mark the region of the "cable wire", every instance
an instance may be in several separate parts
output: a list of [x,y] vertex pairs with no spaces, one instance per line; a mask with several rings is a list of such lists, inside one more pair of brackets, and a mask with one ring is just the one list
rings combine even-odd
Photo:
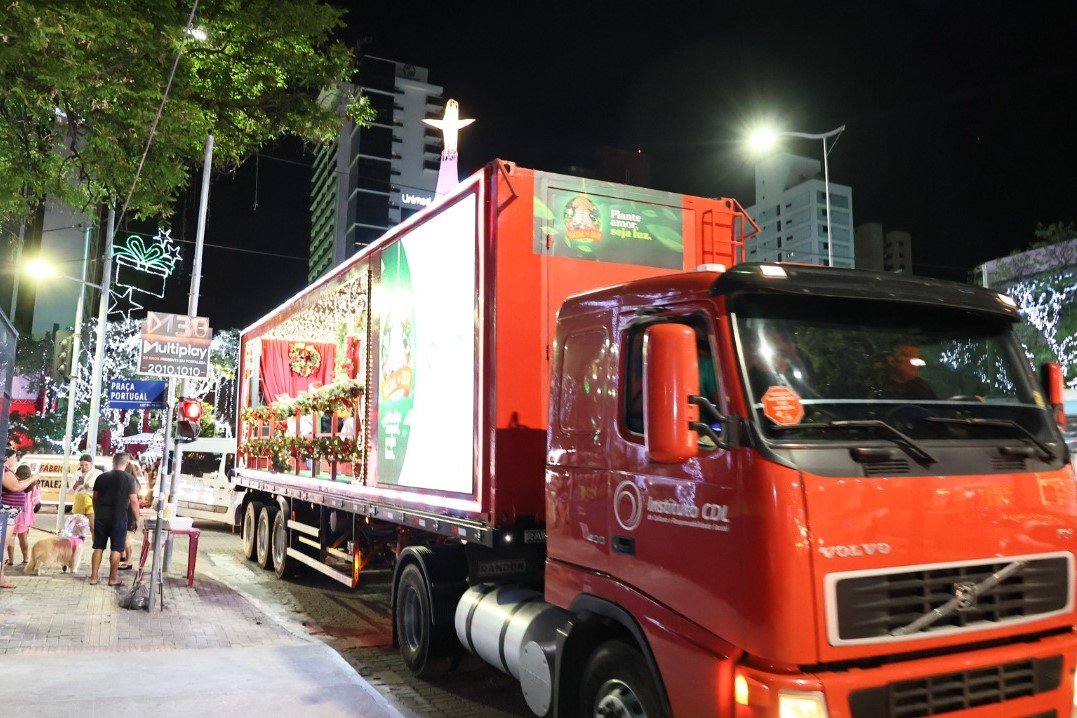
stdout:
[[178,49],[155,117],[151,125],[149,135],[129,190],[116,222],[117,226],[122,222],[149,152],[172,85],[179,61],[185,48],[193,26],[193,22],[200,0],[194,0],[181,43]]

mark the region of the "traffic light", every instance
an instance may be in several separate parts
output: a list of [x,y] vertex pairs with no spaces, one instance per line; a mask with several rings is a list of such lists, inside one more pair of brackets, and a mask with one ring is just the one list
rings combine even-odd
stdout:
[[60,380],[64,380],[69,376],[71,369],[71,354],[73,346],[73,333],[64,331],[56,333],[53,346],[52,369],[52,373],[53,377]]
[[200,400],[194,399],[184,399],[180,402],[176,438],[177,442],[190,442],[195,440],[199,437],[201,428],[200,424],[203,414],[203,406]]

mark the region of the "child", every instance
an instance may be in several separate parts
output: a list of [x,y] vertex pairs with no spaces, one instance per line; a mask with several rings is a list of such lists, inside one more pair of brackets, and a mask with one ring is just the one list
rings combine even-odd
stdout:
[[[73,486],[74,495],[71,516],[69,521],[77,516],[81,517],[79,523],[86,522],[89,527],[91,537],[94,524],[94,512],[92,490],[81,476]],[[65,532],[72,527],[69,525],[65,527]]]
[[[10,530],[18,538],[23,564],[26,564],[29,556],[29,550],[27,534],[35,519],[35,508],[40,498],[40,489],[36,482],[23,489],[26,496],[24,509],[16,518]],[[25,481],[31,478],[33,474],[30,466],[21,463],[15,471],[16,477],[21,481]],[[12,565],[14,561],[14,545],[9,542],[7,546],[8,565]]]

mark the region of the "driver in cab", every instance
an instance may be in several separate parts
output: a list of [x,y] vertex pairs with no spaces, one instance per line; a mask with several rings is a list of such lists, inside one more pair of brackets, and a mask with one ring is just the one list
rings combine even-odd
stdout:
[[935,391],[919,374],[921,368],[925,366],[925,362],[920,356],[920,350],[918,346],[909,343],[897,344],[886,358],[886,375],[879,389],[878,398],[910,401],[925,400],[933,400],[937,398]]

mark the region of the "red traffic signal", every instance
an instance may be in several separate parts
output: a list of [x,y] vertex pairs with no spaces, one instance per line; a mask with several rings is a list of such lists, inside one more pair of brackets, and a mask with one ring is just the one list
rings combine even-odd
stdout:
[[180,408],[180,415],[183,420],[197,423],[200,422],[203,415],[203,406],[201,402],[195,399],[183,399]]

